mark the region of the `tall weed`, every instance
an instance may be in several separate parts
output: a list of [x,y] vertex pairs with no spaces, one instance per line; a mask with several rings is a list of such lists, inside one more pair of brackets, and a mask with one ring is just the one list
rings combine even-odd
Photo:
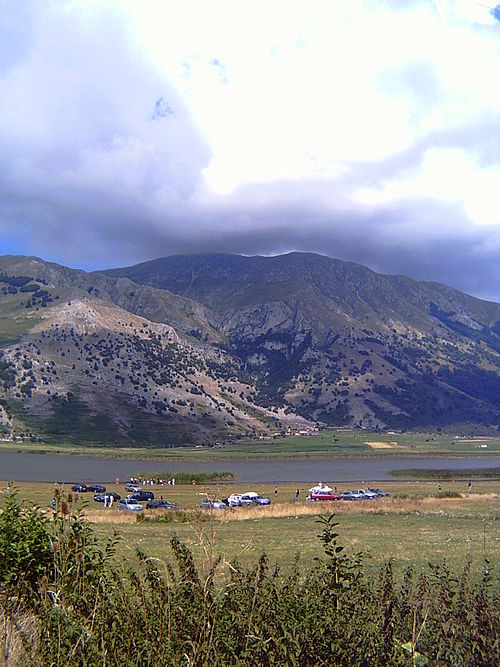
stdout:
[[364,572],[365,553],[349,555],[342,546],[333,515],[319,518],[321,553],[314,563],[304,564],[297,557],[293,571],[285,576],[278,567],[271,569],[264,553],[251,568],[218,560],[212,547],[217,535],[203,526],[199,530],[200,540],[207,540],[205,565],[198,567],[188,547],[175,537],[171,541],[172,559],[164,562],[138,551],[135,562],[121,566],[114,560],[114,539],[101,547],[91,527],[68,500],[60,500],[52,522],[38,520],[38,514],[22,510],[15,495],[7,509],[11,534],[21,541],[14,549],[5,538],[0,544],[8,565],[1,578],[2,618],[14,624],[28,612],[37,630],[22,638],[23,656],[18,665],[169,665],[322,666],[442,665],[493,666],[500,662],[500,605],[498,579],[494,579],[487,563],[478,584],[468,564],[459,577],[453,576],[446,563],[429,565],[428,571],[417,577],[410,567],[397,587],[389,560],[376,577]]

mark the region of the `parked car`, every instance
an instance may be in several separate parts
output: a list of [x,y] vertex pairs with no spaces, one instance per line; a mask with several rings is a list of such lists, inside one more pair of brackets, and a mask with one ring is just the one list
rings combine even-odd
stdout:
[[99,493],[103,493],[106,491],[106,487],[104,485],[100,484],[91,484],[87,486],[87,490],[92,492]]
[[231,494],[228,498],[224,499],[224,502],[230,507],[239,507],[242,505],[241,498],[241,494]]
[[240,496],[241,504],[243,506],[251,506],[255,504],[255,500],[258,496],[259,495],[255,492],[246,492]]
[[173,510],[177,510],[178,506],[175,504],[163,499],[159,499],[155,500],[149,500],[146,505],[146,509],[158,509]]
[[119,494],[115,492],[108,492],[106,493],[95,493],[94,496],[94,501],[104,503],[105,501],[105,497],[108,496],[112,496],[114,502],[119,501],[121,498],[120,494]]
[[271,504],[271,501],[269,497],[258,495],[254,500],[254,504],[261,506],[266,506]]
[[379,497],[390,497],[391,494],[388,492],[381,490],[383,489],[377,488],[369,488],[368,490],[376,494],[378,498]]
[[154,499],[154,493],[150,491],[141,490],[139,491],[133,492],[129,497],[134,499],[138,501],[149,501]]
[[272,504],[270,498],[260,495],[255,492],[247,492],[241,495],[241,506],[266,505]]
[[203,500],[200,506],[201,509],[214,510],[218,510],[227,509],[227,505],[223,502],[219,500],[210,499],[206,498],[208,499]]
[[307,500],[312,502],[317,501],[333,501],[338,500],[342,497],[339,494],[332,491],[319,490],[311,491],[307,497]]
[[130,493],[137,492],[142,490],[142,487],[136,484],[130,483],[128,483],[124,485],[125,491],[126,491]]
[[75,484],[71,487],[72,491],[82,493],[89,491],[87,485],[83,484]]
[[128,498],[123,498],[118,501],[117,506],[117,510],[136,511],[143,511],[143,508],[141,504],[133,498],[127,497]]
[[376,499],[377,495],[371,491],[367,489],[358,489],[357,492],[358,493],[362,495],[363,499]]
[[357,491],[351,491],[345,491],[340,494],[340,499],[343,500],[361,500],[365,498],[365,496]]

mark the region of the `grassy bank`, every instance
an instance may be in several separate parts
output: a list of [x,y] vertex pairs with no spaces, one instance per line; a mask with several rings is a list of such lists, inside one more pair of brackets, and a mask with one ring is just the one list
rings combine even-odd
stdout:
[[290,436],[267,440],[250,441],[227,444],[223,447],[186,447],[182,446],[169,448],[135,447],[81,447],[68,444],[8,442],[0,442],[0,451],[8,451],[53,454],[64,454],[133,459],[144,459],[174,461],[218,461],[238,459],[308,458],[314,457],[405,456],[498,456],[500,452],[500,437],[467,438],[449,434],[423,433],[384,433],[364,431],[347,431],[336,429],[327,429],[319,433],[308,436]]

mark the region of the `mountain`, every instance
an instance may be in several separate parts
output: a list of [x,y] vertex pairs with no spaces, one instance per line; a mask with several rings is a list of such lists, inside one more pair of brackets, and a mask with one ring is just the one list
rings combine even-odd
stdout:
[[275,257],[246,257],[234,255],[172,256],[120,269],[88,273],[25,257],[0,257],[0,425],[5,435],[99,443],[161,445],[216,441],[323,425],[348,425],[363,428],[449,428],[463,432],[495,432],[500,424],[500,304],[480,300],[440,284],[378,274],[360,265],[310,253],[293,253]]

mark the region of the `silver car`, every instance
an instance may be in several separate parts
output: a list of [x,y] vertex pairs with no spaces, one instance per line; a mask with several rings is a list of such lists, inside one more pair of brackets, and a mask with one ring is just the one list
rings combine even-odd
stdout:
[[143,506],[138,502],[134,499],[128,497],[120,500],[117,504],[117,510],[138,511],[143,511]]
[[220,510],[227,509],[227,505],[223,502],[219,500],[210,499],[206,499],[201,502],[200,509],[216,510]]

